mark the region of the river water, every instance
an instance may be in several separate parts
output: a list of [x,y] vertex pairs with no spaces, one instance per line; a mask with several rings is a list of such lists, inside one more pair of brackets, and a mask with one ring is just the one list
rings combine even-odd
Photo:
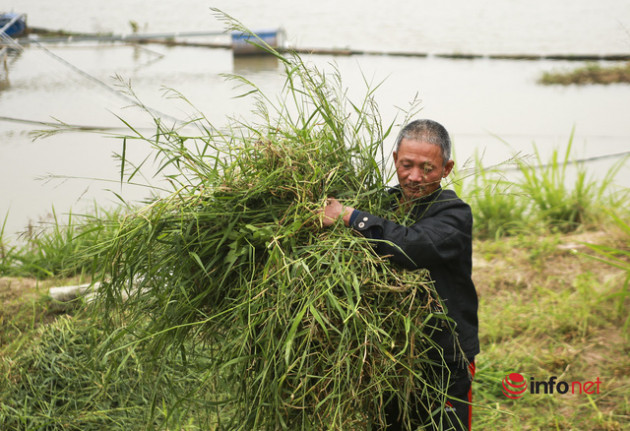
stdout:
[[[79,125],[121,127],[119,115],[138,127],[150,127],[147,119],[114,90],[127,81],[144,103],[172,117],[185,118],[193,112],[179,101],[164,97],[164,87],[180,91],[216,125],[225,124],[227,115],[246,116],[251,107],[247,99],[234,99],[238,92],[222,75],[235,72],[260,85],[270,97],[280,92],[283,81],[278,63],[270,60],[243,60],[234,58],[230,50],[154,45],[138,46],[84,43],[47,46],[47,51],[32,44],[9,63],[8,79],[0,88],[0,213],[0,217],[7,215],[5,233],[15,233],[47,217],[54,206],[57,213],[80,212],[94,204],[115,205],[117,193],[131,200],[146,197],[146,189],[119,185],[118,160],[111,154],[121,150],[121,140],[107,135],[76,131],[33,141],[31,133],[43,127],[9,120],[58,121]],[[495,0],[431,2],[425,0],[397,2],[363,0],[304,2],[280,0],[267,4],[246,0],[199,1],[97,0],[20,0],[3,8],[27,14],[29,26],[71,31],[129,33],[131,20],[144,32],[223,31],[224,24],[209,7],[216,7],[238,19],[254,31],[284,27],[290,45],[303,48],[350,48],[360,50],[395,52],[502,54],[630,54],[630,3],[626,0],[557,0],[501,1]],[[531,155],[534,143],[543,154],[565,147],[574,128],[574,157],[590,158],[630,151],[630,85],[563,87],[538,85],[537,80],[544,71],[568,70],[584,63],[552,60],[522,61],[489,59],[455,60],[437,56],[405,57],[382,55],[331,56],[317,55],[304,57],[324,71],[337,67],[352,98],[365,94],[365,81],[380,85],[375,96],[385,123],[395,122],[401,106],[406,108],[416,94],[422,101],[421,116],[439,120],[451,131],[459,165],[480,154],[485,165],[500,163],[515,154]],[[587,164],[594,176],[601,175],[618,159],[610,158]],[[617,177],[619,185],[630,187],[630,170],[625,166]],[[128,152],[141,159],[147,148],[129,145]],[[224,35],[212,39],[228,40]]]

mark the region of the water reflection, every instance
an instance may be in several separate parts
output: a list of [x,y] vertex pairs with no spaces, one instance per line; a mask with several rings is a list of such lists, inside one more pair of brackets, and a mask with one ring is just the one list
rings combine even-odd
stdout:
[[[133,44],[132,56],[135,66],[134,71],[137,72],[144,68],[146,68],[161,60],[165,57],[165,54],[156,51],[148,48],[139,44]],[[147,54],[149,54],[149,58],[150,59],[146,60]]]
[[21,52],[5,47],[0,49],[0,92],[9,88],[10,86],[10,70],[13,64],[19,59]]
[[269,55],[250,55],[248,56],[233,56],[233,70],[235,74],[240,74],[262,72],[270,72],[278,70],[279,62],[276,57]]

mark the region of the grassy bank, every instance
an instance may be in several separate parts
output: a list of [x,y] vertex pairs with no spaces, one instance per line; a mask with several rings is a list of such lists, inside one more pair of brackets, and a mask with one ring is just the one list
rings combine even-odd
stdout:
[[[493,430],[624,430],[630,418],[630,401],[627,391],[630,380],[630,334],[627,323],[628,295],[622,293],[627,272],[587,256],[596,255],[585,243],[601,244],[627,251],[630,247],[630,237],[612,222],[602,230],[575,234],[524,235],[492,240],[478,240],[474,242],[475,267],[474,278],[479,290],[482,353],[477,358],[478,371],[474,386],[474,423],[476,429]],[[165,365],[168,375],[143,374],[151,354],[132,347],[124,338],[116,339],[83,311],[84,304],[58,304],[47,296],[47,287],[57,283],[74,283],[78,280],[36,280],[32,278],[2,278],[0,282],[2,305],[0,347],[2,381],[0,423],[18,417],[25,424],[39,416],[39,423],[49,423],[48,429],[121,429],[147,426],[158,429],[165,423],[179,423],[163,429],[216,429],[217,411],[204,402],[215,397],[215,387],[199,387],[194,383],[204,380],[203,357],[191,358],[185,367],[174,363]],[[506,399],[501,390],[501,380],[512,371],[544,381],[555,375],[561,381],[602,381],[599,394],[527,394],[519,400]],[[168,417],[180,397],[194,389],[197,404],[186,406],[184,417]],[[47,390],[40,385],[46,382],[53,385]]]
[[[481,374],[475,384],[478,407],[475,416],[478,429],[536,430],[541,429],[576,430],[625,430],[630,418],[630,399],[627,392],[630,370],[630,350],[627,309],[630,304],[626,287],[628,272],[594,260],[586,255],[592,254],[584,242],[606,244],[627,251],[629,246],[628,237],[615,227],[606,230],[579,234],[513,238],[494,241],[477,241],[476,250],[475,280],[480,291],[482,352],[477,359]],[[595,394],[575,393],[525,394],[521,399],[511,400],[502,393],[501,380],[513,371],[538,381],[547,381],[554,376],[560,381],[583,382],[601,380],[601,391]]]
[[[630,230],[623,192],[603,188],[605,183],[577,175],[576,184],[568,184],[562,170],[570,161],[569,153],[552,152],[552,161],[537,160],[535,165],[525,165],[521,168],[538,172],[536,187],[526,190],[522,184],[505,181],[498,172],[478,166],[473,181],[451,183],[471,202],[477,224],[474,245],[474,278],[480,298],[480,329],[482,353],[477,357],[477,373],[474,385],[474,421],[476,430],[624,430],[630,417],[630,400],[627,394],[630,371],[630,320],[629,316]],[[81,298],[71,303],[57,303],[46,294],[50,286],[89,282],[90,267],[75,264],[87,262],[81,256],[97,257],[98,243],[111,241],[113,233],[122,226],[125,216],[121,211],[95,216],[66,218],[22,247],[5,244],[3,276],[0,280],[0,357],[0,401],[0,423],[27,430],[36,424],[46,429],[219,429],[233,414],[218,401],[230,399],[236,390],[226,373],[224,380],[207,378],[217,352],[210,344],[188,345],[180,351],[167,344],[159,345],[130,333],[124,325],[112,330],[102,323],[107,313],[94,314]],[[501,381],[514,372],[537,381],[591,382],[600,380],[599,393],[527,394],[514,401],[503,395]],[[66,264],[47,265],[46,256]],[[608,174],[613,179],[617,167]],[[574,193],[581,188],[589,193]]]

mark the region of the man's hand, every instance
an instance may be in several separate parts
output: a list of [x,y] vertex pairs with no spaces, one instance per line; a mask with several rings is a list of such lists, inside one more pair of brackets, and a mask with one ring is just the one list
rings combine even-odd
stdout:
[[344,225],[349,226],[350,217],[355,208],[343,206],[337,199],[331,197],[327,199],[326,206],[322,209],[320,213],[323,226],[328,227],[334,224],[339,217],[343,217]]

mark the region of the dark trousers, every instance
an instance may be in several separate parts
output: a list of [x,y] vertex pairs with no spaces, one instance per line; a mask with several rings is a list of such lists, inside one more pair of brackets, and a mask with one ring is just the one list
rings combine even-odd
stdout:
[[454,430],[459,431],[471,429],[472,415],[472,381],[475,370],[474,360],[467,364],[447,364],[447,368],[435,366],[428,375],[433,385],[438,388],[448,387],[445,398],[443,393],[429,389],[421,394],[412,394],[409,398],[409,422],[403,422],[400,401],[395,394],[385,407],[385,419],[387,424],[385,431],[410,431],[418,429],[427,430]]

